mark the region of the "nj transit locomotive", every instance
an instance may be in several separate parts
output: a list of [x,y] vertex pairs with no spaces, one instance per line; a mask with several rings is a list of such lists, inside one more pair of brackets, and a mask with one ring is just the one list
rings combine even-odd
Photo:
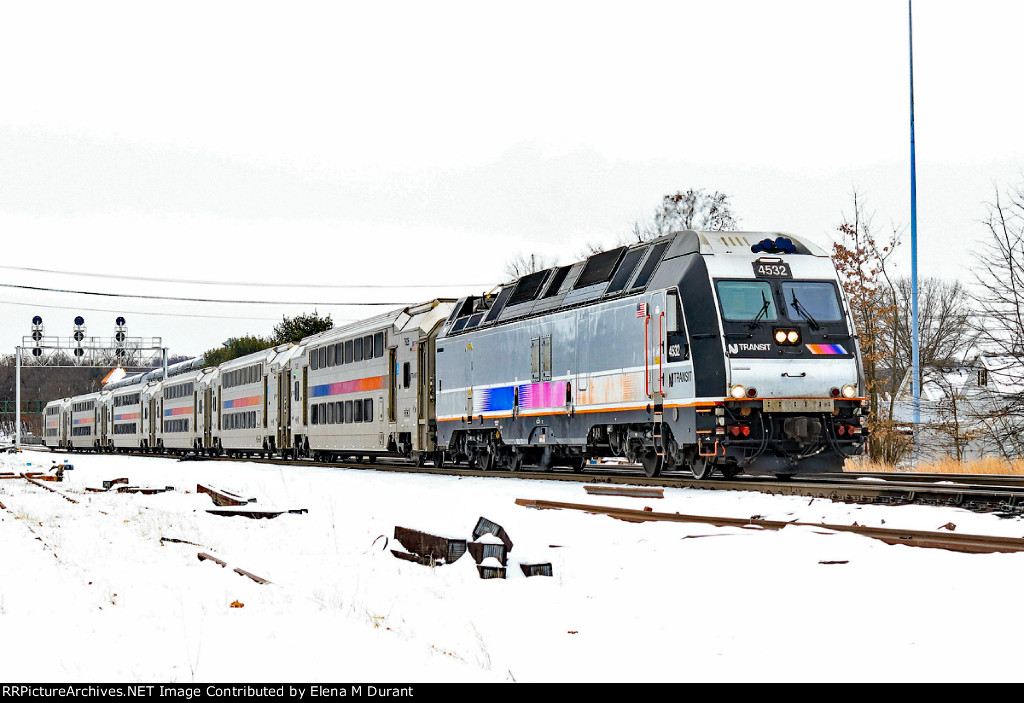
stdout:
[[[204,370],[191,361],[162,378],[162,370],[121,382],[121,387],[49,404],[47,411],[47,445],[120,449],[119,434],[136,448],[331,458],[397,456],[436,464],[463,460],[486,469],[565,465],[579,471],[590,457],[621,457],[642,464],[648,476],[683,467],[699,478],[740,472],[784,474],[841,469],[845,458],[863,451],[863,380],[855,332],[835,270],[826,253],[812,243],[779,234],[685,231],[648,242],[594,254],[587,260],[526,275],[490,295],[465,297],[455,302],[437,299]],[[141,421],[133,433],[118,429],[116,394]]]

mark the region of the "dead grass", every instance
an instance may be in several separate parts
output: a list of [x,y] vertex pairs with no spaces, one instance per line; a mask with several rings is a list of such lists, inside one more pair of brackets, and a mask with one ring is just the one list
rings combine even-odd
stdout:
[[[994,457],[986,457],[962,463],[948,457],[944,459],[921,462],[916,469],[908,467],[900,467],[906,471],[915,471],[921,473],[1020,475],[1024,475],[1024,458],[1019,458],[1010,462]],[[894,470],[892,466],[861,460],[847,460],[844,471],[871,472],[890,472]]]

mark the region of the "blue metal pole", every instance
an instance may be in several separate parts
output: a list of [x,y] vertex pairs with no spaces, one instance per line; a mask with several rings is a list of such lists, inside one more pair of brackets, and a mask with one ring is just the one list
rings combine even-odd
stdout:
[[916,157],[914,115],[912,18],[912,0],[908,0],[910,61],[910,117],[911,209],[911,256],[912,310],[912,373],[913,395],[914,449],[915,469],[919,458],[918,439],[920,420],[920,360],[919,337],[917,256],[917,217],[916,194]]

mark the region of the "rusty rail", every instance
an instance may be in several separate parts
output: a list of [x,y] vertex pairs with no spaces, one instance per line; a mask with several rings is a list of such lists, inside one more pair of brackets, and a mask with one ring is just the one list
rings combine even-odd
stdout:
[[626,486],[607,486],[585,485],[584,488],[588,494],[597,495],[605,495],[659,499],[664,497],[664,488],[649,488]]
[[56,494],[68,501],[74,504],[78,504],[78,501],[57,490],[38,481],[33,477],[26,475],[21,476],[31,484],[38,486]]
[[735,518],[667,513],[592,505],[527,499],[516,499],[516,505],[538,509],[564,509],[604,515],[631,522],[665,521],[672,522],[710,524],[714,526],[779,530],[785,527],[796,526],[813,528],[835,532],[848,532],[877,539],[887,543],[971,553],[1017,552],[1024,551],[1024,539],[993,536],[935,532],[821,523],[775,521],[758,518]]
[[256,502],[256,498],[246,498],[233,492],[203,484],[197,484],[197,493],[208,494],[216,505],[223,507],[234,506],[241,506],[250,503]]

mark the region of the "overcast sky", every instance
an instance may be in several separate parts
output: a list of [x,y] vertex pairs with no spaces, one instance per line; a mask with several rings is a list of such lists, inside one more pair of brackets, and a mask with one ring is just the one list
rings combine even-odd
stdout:
[[[68,336],[76,313],[86,317],[89,335],[111,336],[116,315],[126,316],[130,335],[160,336],[175,354],[198,354],[233,335],[268,334],[279,317],[317,309],[340,322],[374,314],[377,308],[330,307],[337,302],[403,302],[482,291],[502,281],[505,262],[516,254],[535,252],[568,264],[591,242],[611,244],[669,193],[694,186],[729,193],[744,230],[789,232],[828,245],[858,189],[878,230],[906,229],[903,257],[909,254],[909,114],[907,4],[898,0],[849,2],[674,2],[369,3],[3,3],[0,26],[0,230],[6,235],[0,265],[70,272],[57,274],[0,269],[0,349],[13,350],[39,313],[50,335]],[[979,0],[969,4],[919,0],[914,9],[920,275],[969,278],[972,250],[985,234],[980,222],[997,189],[1024,182],[1019,36],[1024,4]],[[277,305],[231,305],[44,293],[8,287],[21,285],[112,293],[238,300],[295,301]],[[274,284],[279,287],[233,287],[103,278],[95,274]],[[281,284],[422,288],[285,288]]]

